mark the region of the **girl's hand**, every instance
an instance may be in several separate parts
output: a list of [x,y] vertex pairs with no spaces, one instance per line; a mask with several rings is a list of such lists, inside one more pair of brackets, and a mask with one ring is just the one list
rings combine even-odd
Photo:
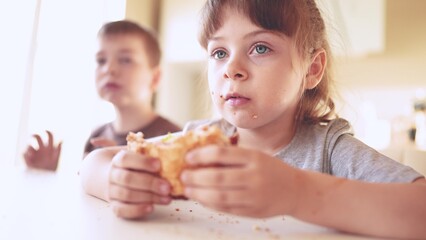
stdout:
[[109,176],[108,197],[112,208],[116,215],[120,217],[132,219],[144,217],[153,211],[153,204],[169,204],[171,200],[170,194],[171,186],[167,181],[159,177],[157,174],[160,169],[160,161],[154,158],[150,158],[141,154],[123,150],[117,153],[113,158]]
[[185,195],[189,198],[199,202],[206,206],[217,210],[239,215],[254,217],[267,217],[291,213],[295,208],[298,198],[298,193],[299,171],[287,165],[280,160],[258,151],[235,147],[208,146],[191,151],[186,158],[188,164],[195,167],[195,169],[185,170],[181,176],[181,179],[185,186]]
[[27,166],[33,168],[43,169],[53,171],[55,171],[57,168],[62,145],[62,142],[56,145],[54,143],[53,135],[50,131],[46,131],[48,138],[47,143],[44,143],[40,135],[36,134],[32,136],[37,140],[38,147],[34,148],[33,146],[29,145],[25,151],[23,155]]

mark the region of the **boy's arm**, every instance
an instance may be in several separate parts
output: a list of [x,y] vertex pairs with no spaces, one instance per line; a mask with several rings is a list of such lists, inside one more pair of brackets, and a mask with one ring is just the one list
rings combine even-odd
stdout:
[[116,154],[121,150],[126,148],[126,146],[117,146],[113,147],[110,147],[98,149],[91,152],[84,158],[81,168],[79,172],[81,179],[83,187],[86,193],[99,198],[103,200],[108,201],[108,191],[107,193],[109,178],[109,170],[111,166],[111,161],[115,154]]
[[299,180],[300,198],[296,207],[291,215],[299,219],[353,233],[357,233],[375,236],[399,238],[424,238],[426,235],[426,228],[424,227],[426,223],[426,179],[420,178],[412,183],[401,184],[391,183],[369,183],[338,178],[323,174],[305,171],[300,171],[299,174],[303,175]]

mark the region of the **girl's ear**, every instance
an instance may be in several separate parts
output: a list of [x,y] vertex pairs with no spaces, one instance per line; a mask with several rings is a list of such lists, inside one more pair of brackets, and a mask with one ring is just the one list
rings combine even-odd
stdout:
[[308,69],[308,74],[307,72],[306,78],[305,89],[312,89],[316,87],[320,82],[322,79],[326,67],[327,61],[326,53],[324,49],[320,49],[315,52],[313,56],[312,61]]

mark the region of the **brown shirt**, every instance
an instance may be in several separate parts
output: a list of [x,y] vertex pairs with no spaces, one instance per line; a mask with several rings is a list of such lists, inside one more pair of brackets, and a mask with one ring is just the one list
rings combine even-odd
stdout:
[[[157,118],[153,120],[150,124],[140,129],[136,129],[131,132],[143,132],[145,138],[150,138],[163,135],[170,133],[176,132],[181,130],[181,128],[175,124],[168,120],[162,117],[158,116]],[[98,137],[102,137],[113,140],[119,145],[126,145],[127,143],[126,138],[128,133],[121,134],[114,131],[113,127],[111,122],[98,127],[91,134],[85,145],[84,152],[86,154],[98,148],[94,146],[90,143],[90,139]]]

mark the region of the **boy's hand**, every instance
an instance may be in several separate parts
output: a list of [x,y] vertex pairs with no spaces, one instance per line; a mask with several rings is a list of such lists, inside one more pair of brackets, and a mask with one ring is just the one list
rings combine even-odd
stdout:
[[118,144],[115,141],[104,137],[95,137],[90,139],[90,143],[95,147],[104,147],[115,146]]
[[60,153],[61,152],[62,142],[56,145],[54,143],[53,135],[50,131],[46,131],[48,137],[48,141],[46,145],[38,134],[32,135],[36,140],[38,145],[37,149],[30,145],[28,146],[23,155],[23,156],[28,167],[36,168],[54,171],[56,170],[58,165]]
[[239,215],[254,217],[267,217],[286,214],[290,213],[294,209],[297,202],[298,192],[298,177],[297,170],[285,164],[280,160],[259,151],[245,149],[237,147],[219,147],[214,145],[194,150],[187,155],[187,163],[193,166],[198,166],[194,169],[185,170],[180,177],[185,186],[185,195],[189,198],[199,202],[206,206],[217,210]]
[[109,177],[109,199],[113,210],[117,216],[130,219],[142,218],[152,212],[154,204],[169,204],[171,200],[170,194],[171,188],[170,184],[165,180],[161,178],[157,175],[160,169],[160,160],[147,157],[139,153],[135,153],[123,150],[116,154],[113,159]]

